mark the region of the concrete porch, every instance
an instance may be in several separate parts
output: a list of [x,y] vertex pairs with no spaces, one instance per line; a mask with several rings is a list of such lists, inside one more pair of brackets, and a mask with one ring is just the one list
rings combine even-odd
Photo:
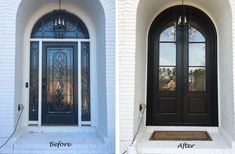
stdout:
[[63,153],[75,154],[80,153],[78,154],[88,153],[95,154],[112,153],[112,149],[109,148],[111,147],[108,143],[108,141],[101,136],[99,136],[94,127],[86,127],[82,128],[74,127],[31,127],[30,126],[24,128],[17,132],[15,136],[9,142],[0,152],[2,154],[43,154],[65,154]]
[[[214,127],[145,127],[140,134],[136,143],[137,150],[139,154],[192,154],[233,154],[235,151],[235,149],[232,149],[232,142],[224,133],[220,128]],[[207,131],[211,137],[213,141],[150,141],[149,139],[152,134],[155,130],[161,131],[165,131],[169,130],[174,131]],[[193,144],[196,145],[192,148],[178,148],[178,145],[181,143]]]

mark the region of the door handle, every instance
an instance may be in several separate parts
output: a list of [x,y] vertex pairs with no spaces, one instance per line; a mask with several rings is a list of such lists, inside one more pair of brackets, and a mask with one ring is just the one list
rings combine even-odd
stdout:
[[42,95],[45,96],[45,92],[46,84],[46,79],[42,79]]

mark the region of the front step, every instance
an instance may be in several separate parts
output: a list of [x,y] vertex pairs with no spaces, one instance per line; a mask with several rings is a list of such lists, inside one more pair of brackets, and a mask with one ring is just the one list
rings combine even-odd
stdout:
[[219,149],[215,147],[213,150],[212,148],[206,149],[201,148],[193,149],[186,149],[170,148],[160,148],[154,147],[156,148],[145,148],[140,150],[139,148],[138,152],[139,150],[139,154],[235,154],[233,153],[231,148],[225,148]]
[[110,154],[110,152],[99,150],[14,150],[13,153],[10,154]]
[[64,130],[66,131],[58,130],[42,130],[24,129],[24,131],[18,133],[11,141],[4,150],[0,151],[0,153],[9,154],[66,154],[103,154],[107,154],[111,153],[109,147],[96,133],[93,129],[83,131],[79,129],[78,131],[74,130]]
[[[174,127],[176,128],[170,127],[148,127],[141,133],[143,134],[137,138],[139,138],[136,144],[137,150],[139,154],[234,154],[234,151],[232,151],[232,148],[225,139],[221,133],[218,129],[208,128],[183,128],[185,127],[180,128]],[[208,132],[212,139],[212,141],[150,141],[149,139],[152,134],[154,130],[162,131],[167,130],[167,131],[171,130],[178,131],[194,131],[192,130],[199,131],[208,131]],[[188,145],[194,145],[192,146],[183,146],[187,144]]]
[[16,140],[14,144],[14,150],[22,150],[20,149],[29,150],[39,149],[48,150],[55,150],[59,149],[64,150],[75,150],[80,149],[78,150],[89,149],[103,149],[105,144],[97,137],[95,133],[65,133],[59,132],[61,133],[42,132],[38,133],[32,132],[28,132],[23,134],[16,138]]

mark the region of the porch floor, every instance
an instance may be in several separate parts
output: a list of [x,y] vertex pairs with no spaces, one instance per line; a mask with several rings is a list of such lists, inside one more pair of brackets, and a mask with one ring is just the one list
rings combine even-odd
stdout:
[[[56,130],[51,127],[45,128],[41,127],[37,128],[29,127],[22,131],[18,132],[16,136],[12,140],[12,154],[41,154],[43,153],[48,154],[52,154],[52,153],[56,154],[69,153],[73,154],[78,153],[89,153],[100,154],[104,152],[108,149],[107,145],[98,136],[93,128],[72,128],[66,129],[66,127],[63,127]],[[67,145],[61,144],[57,147],[58,143],[68,143]],[[51,146],[50,142],[54,142],[54,146]]]
[[[203,153],[210,154],[232,154],[232,150],[228,143],[222,135],[217,128],[213,128],[191,127],[147,127],[142,133],[142,135],[140,136],[136,146],[139,153],[142,154],[149,154],[147,153],[156,154],[205,154]],[[174,131],[178,130],[189,131],[208,131],[208,132],[211,137],[213,141],[150,141],[149,139],[152,134],[154,130],[165,131],[170,130]],[[178,146],[183,144],[185,143],[193,145],[194,144],[193,148],[178,148]]]

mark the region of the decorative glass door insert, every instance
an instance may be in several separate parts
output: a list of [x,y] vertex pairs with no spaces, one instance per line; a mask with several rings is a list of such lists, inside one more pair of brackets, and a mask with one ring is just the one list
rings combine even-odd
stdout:
[[57,124],[70,125],[76,125],[78,122],[78,100],[77,96],[78,96],[77,84],[78,78],[77,43],[70,43],[72,42],[66,43],[62,42],[52,43],[45,43],[45,42],[41,45],[43,46],[42,55],[42,115],[42,125],[53,125]]
[[41,17],[34,26],[31,34],[30,45],[30,77],[29,100],[29,122],[47,125],[91,125],[91,113],[90,90],[90,40],[88,30],[86,26],[80,18],[64,10],[61,13],[64,19],[64,24],[63,31],[55,31],[54,18],[56,12],[51,12]]

